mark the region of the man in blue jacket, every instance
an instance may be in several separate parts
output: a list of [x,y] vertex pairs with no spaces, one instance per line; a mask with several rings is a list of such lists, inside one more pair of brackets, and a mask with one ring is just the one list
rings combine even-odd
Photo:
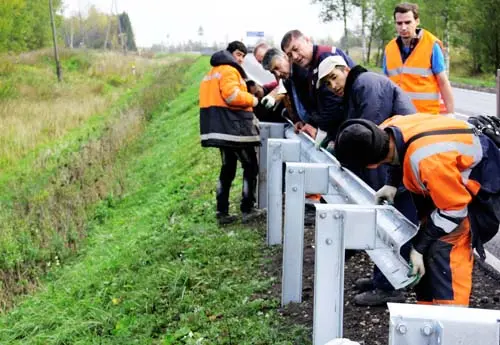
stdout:
[[[360,65],[350,68],[341,56],[328,56],[320,64],[318,70],[318,79],[316,87],[327,87],[337,96],[342,98],[344,109],[343,120],[364,118],[378,124],[395,115],[407,115],[417,113],[410,99],[400,88],[385,76],[369,72]],[[371,187],[377,191],[376,198],[379,203],[384,199],[394,200],[394,206],[410,220],[417,224],[417,214],[409,192],[402,187],[398,188],[393,187],[387,192],[388,186],[384,187],[386,183],[387,167],[383,165],[377,169],[372,169],[349,167],[353,172],[361,178]],[[404,302],[405,298],[401,291],[395,291],[391,285],[375,265],[373,279],[362,278],[357,280],[356,285],[362,292],[354,297],[355,303],[361,305],[382,305],[388,302]],[[403,249],[402,256],[407,256],[410,251]],[[328,138],[335,138],[336,130],[333,134],[329,133]],[[391,198],[387,198],[386,193],[391,193]]]

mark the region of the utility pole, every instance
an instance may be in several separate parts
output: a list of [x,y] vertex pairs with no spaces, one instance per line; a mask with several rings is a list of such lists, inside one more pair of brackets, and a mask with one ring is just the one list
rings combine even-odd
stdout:
[[62,80],[62,72],[60,63],[59,58],[57,43],[56,32],[53,9],[52,0],[49,0],[50,17],[51,21],[52,33],[53,37],[54,53],[56,65],[56,70],[58,81],[61,82]]
[[497,69],[496,85],[497,89],[496,92],[497,110],[497,114],[496,112],[497,117],[500,117],[500,69]]

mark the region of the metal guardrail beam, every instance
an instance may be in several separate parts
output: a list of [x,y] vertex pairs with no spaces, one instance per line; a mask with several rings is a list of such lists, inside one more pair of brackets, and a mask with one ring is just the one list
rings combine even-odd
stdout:
[[489,345],[500,345],[500,311],[470,308],[461,308],[446,306],[413,305],[409,304],[388,303],[390,315],[389,340],[389,345],[419,345],[423,344],[436,345],[474,344]]
[[[371,259],[380,269],[396,289],[403,288],[412,283],[413,279],[406,277],[409,269],[408,263],[401,257],[400,252],[401,247],[414,237],[417,231],[417,227],[392,206],[378,213],[377,218],[377,235],[375,249],[366,250]],[[374,202],[374,192],[369,186],[347,169],[343,168],[333,156],[323,149],[319,150],[315,149],[313,140],[304,134],[296,135],[291,127],[285,130],[285,137],[294,140],[299,140],[301,144],[301,162],[329,164],[329,174],[330,190],[336,191],[330,195],[324,195],[323,198],[329,203],[339,203],[339,195],[343,198],[345,204],[371,205],[376,206]]]

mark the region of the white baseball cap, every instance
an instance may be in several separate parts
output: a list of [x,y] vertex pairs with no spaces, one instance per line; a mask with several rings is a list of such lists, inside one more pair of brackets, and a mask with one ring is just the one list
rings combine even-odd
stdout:
[[329,56],[322,61],[319,65],[318,70],[318,80],[316,86],[319,89],[321,85],[321,80],[333,71],[333,69],[337,66],[347,66],[347,64],[343,57],[342,57],[338,55],[333,55],[335,56]]

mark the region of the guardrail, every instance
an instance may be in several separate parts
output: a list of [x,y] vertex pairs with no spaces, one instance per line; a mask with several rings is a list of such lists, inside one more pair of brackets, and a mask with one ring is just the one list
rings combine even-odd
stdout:
[[[302,301],[302,276],[304,229],[304,197],[306,193],[320,194],[329,205],[317,205],[316,229],[315,292],[313,335],[315,345],[323,344],[330,339],[342,335],[344,254],[345,249],[364,249],[396,289],[404,288],[414,281],[406,275],[409,269],[408,263],[400,256],[400,250],[416,233],[417,227],[391,206],[379,206],[374,204],[374,191],[355,175],[341,166],[336,159],[325,150],[317,150],[312,139],[304,134],[295,134],[293,128],[284,124],[261,123],[261,135],[263,144],[260,151],[259,207],[268,206],[268,221],[267,242],[270,246],[283,243],[282,305]],[[283,174],[285,178],[285,210],[283,223]]]
[[[304,231],[304,197],[306,193],[319,193],[328,204],[316,204],[314,299],[313,324],[313,345],[323,345],[330,340],[342,337],[344,296],[344,261],[345,249],[364,249],[395,288],[404,288],[415,281],[407,277],[408,263],[400,256],[400,248],[416,234],[417,227],[391,206],[374,205],[374,191],[354,174],[342,167],[335,158],[323,149],[317,150],[312,139],[303,133],[295,134],[292,127],[283,124],[261,123],[261,136],[263,145],[260,149],[259,196],[259,207],[268,207],[267,230],[267,244],[273,245],[283,244],[282,305],[292,302],[301,302]],[[469,315],[468,309],[402,304],[389,304],[391,317],[389,345],[404,344],[410,345],[425,344],[454,345],[465,339],[481,340],[482,345],[499,345],[500,311],[474,309],[474,320],[465,319],[464,315]],[[285,194],[284,223],[283,218],[283,177]]]

